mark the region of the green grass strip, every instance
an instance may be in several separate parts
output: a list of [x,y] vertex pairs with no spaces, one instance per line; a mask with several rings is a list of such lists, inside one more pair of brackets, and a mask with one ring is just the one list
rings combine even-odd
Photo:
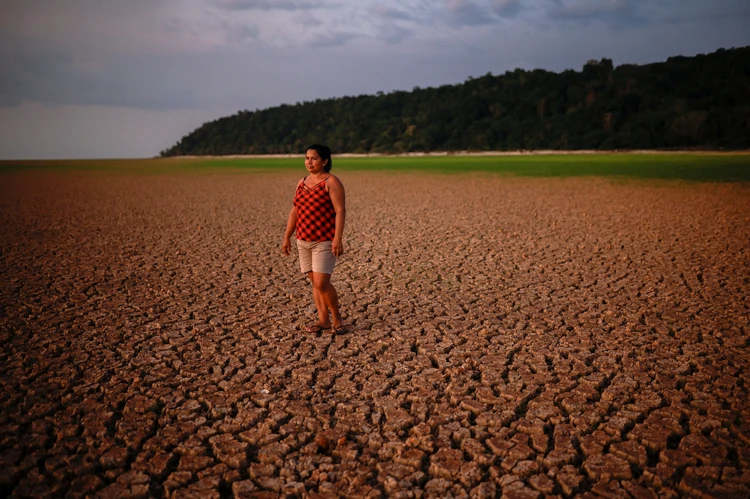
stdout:
[[[750,154],[694,153],[623,153],[575,154],[548,154],[477,156],[455,155],[433,156],[398,156],[334,157],[334,171],[397,171],[453,174],[471,172],[482,172],[531,177],[565,177],[588,176],[645,179],[670,179],[703,182],[750,182]],[[39,170],[48,171],[98,171],[137,174],[163,174],[257,171],[304,170],[302,154],[297,158],[261,157],[257,158],[182,158],[111,160],[17,161],[0,161],[0,172]]]
[[440,156],[349,158],[338,160],[343,168],[354,170],[387,170],[456,173],[476,171],[522,176],[545,177],[600,176],[648,179],[676,179],[694,181],[733,182],[750,182],[750,154],[631,154],[563,154],[503,156]]

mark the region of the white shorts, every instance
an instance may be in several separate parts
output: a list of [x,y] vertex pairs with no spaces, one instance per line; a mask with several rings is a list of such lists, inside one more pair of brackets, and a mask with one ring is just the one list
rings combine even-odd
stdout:
[[297,240],[297,245],[302,273],[307,273],[311,271],[318,273],[332,274],[336,263],[336,258],[332,252],[332,241],[305,241]]

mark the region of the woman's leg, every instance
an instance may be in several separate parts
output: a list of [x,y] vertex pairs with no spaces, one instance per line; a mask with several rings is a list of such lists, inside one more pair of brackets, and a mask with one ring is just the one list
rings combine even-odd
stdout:
[[312,285],[313,295],[316,308],[317,309],[319,318],[316,325],[324,327],[330,327],[331,324],[329,318],[329,309],[319,287],[316,284],[316,276],[320,274],[311,271],[307,273]]
[[338,296],[337,291],[330,281],[330,274],[314,272],[311,271],[314,291],[316,290],[323,302],[326,312],[326,321],[328,312],[330,310],[332,325],[334,328],[342,325],[342,319],[340,314]]

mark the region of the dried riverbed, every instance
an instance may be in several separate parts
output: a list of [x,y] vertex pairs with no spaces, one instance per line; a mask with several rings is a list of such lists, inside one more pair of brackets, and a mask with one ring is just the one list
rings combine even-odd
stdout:
[[607,497],[748,497],[750,493],[750,337],[750,189],[738,185],[568,179],[529,179],[482,175],[341,173],[348,195],[346,251],[333,277],[350,331],[337,336],[304,332],[315,313],[308,284],[298,270],[296,258],[281,256],[279,246],[298,173],[241,173],[162,175],[27,172],[0,174],[0,495],[19,497],[508,497],[531,498],[585,494]]

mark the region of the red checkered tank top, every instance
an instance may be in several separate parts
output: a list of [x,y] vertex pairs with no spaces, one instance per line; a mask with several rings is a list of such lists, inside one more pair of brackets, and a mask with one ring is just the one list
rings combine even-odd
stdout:
[[333,240],[335,233],[335,210],[329,194],[325,188],[327,178],[312,187],[306,187],[304,180],[298,185],[293,202],[297,212],[296,231],[296,239],[304,241],[326,241]]

